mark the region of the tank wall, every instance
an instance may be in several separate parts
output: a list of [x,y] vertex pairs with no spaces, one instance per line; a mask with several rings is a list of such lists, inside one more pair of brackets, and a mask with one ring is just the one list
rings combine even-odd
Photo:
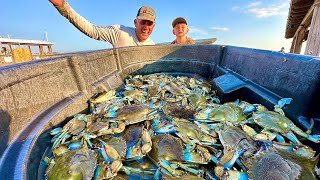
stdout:
[[[78,53],[73,56],[69,56],[45,60],[28,62],[0,68],[0,105],[1,121],[0,128],[1,132],[0,139],[0,143],[5,145],[0,147],[0,156],[17,135],[22,132],[31,120],[51,106],[67,98],[71,98],[81,93],[81,98],[73,99],[73,103],[72,108],[67,107],[51,119],[50,126],[54,126],[60,122],[66,117],[81,111],[88,107],[86,102],[94,93],[101,92],[103,88],[108,89],[117,87],[123,83],[122,81],[124,77],[139,69],[141,73],[152,73],[165,71],[174,72],[194,73],[201,72],[206,76],[211,74],[215,64],[219,62],[222,50],[221,46],[200,46],[195,47],[187,46],[156,46],[124,48],[91,52]],[[28,136],[29,132],[25,132],[24,136]],[[199,51],[202,51],[199,56]]]
[[1,136],[0,140],[1,146],[0,152],[2,154],[8,143],[16,136],[18,132],[22,130],[25,125],[29,123],[30,119],[41,112],[45,108],[66,97],[70,96],[79,90],[74,75],[70,66],[70,58],[63,58],[58,61],[54,60],[47,60],[39,62],[22,64],[2,68],[0,73],[1,79],[0,103],[1,121]]
[[228,46],[224,48],[224,53],[222,61],[220,65],[224,70],[229,71],[229,70],[258,85],[265,88],[281,97],[287,97],[294,98],[290,105],[285,107],[286,112],[291,112],[287,115],[298,122],[299,116],[305,116],[311,118],[315,118],[320,116],[320,109],[317,104],[320,100],[319,90],[320,84],[320,58],[318,57],[284,53],[253,49]]

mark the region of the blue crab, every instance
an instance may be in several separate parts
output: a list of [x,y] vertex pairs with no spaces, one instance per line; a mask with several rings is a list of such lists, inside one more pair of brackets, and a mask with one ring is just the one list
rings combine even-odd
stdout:
[[[149,158],[152,162],[160,167],[160,168],[165,170],[161,172],[167,172],[169,176],[180,177],[184,174],[184,170],[185,170],[196,175],[202,175],[202,171],[193,168],[189,166],[185,159],[192,159],[193,162],[197,162],[201,163],[204,162],[204,158],[199,154],[192,153],[194,154],[185,153],[183,143],[180,139],[168,134],[164,134],[162,135],[156,135],[152,139],[152,147],[151,151],[147,154]],[[191,156],[194,158],[187,157]]]
[[247,116],[246,114],[243,114],[243,112],[242,108],[236,105],[232,104],[224,104],[222,105],[217,105],[217,107],[209,107],[198,112],[194,114],[195,119],[199,121],[210,122],[225,122],[233,124],[238,124],[242,123],[246,120]]
[[250,157],[256,152],[257,148],[256,144],[241,128],[234,126],[226,126],[218,132],[220,141],[224,148],[224,153],[234,148],[235,144],[237,144],[238,142],[237,148],[240,150],[244,150],[245,148],[246,152],[239,158],[243,161],[247,161],[245,160]]
[[[104,137],[100,139],[100,138],[95,140],[100,144],[101,148],[98,148],[97,151],[101,154],[104,159],[104,161],[108,163],[111,163],[115,160],[120,159],[125,159],[127,147],[127,143],[123,138],[119,137],[108,136],[104,136]],[[97,143],[95,146],[95,147],[99,147]]]
[[128,105],[117,111],[114,118],[113,119],[109,119],[110,122],[114,122],[118,125],[115,126],[111,126],[110,128],[100,132],[98,136],[109,134],[120,133],[124,130],[127,125],[135,124],[146,120],[150,120],[154,117],[152,115],[157,112],[157,111],[144,104],[137,104],[133,105]]
[[89,100],[90,104],[91,107],[92,105],[92,107],[96,104],[100,103],[104,103],[112,99],[116,98],[116,91],[114,89],[104,92],[97,97],[96,98],[92,98]]
[[299,128],[288,118],[287,117],[276,112],[270,111],[258,111],[253,113],[252,118],[249,119],[252,120],[257,124],[267,130],[269,130],[273,132],[279,133],[283,135],[289,139],[295,144],[302,144],[294,134],[293,132],[294,132],[303,137],[307,139],[316,143],[320,143],[320,135],[311,135],[304,132]]
[[[99,139],[101,146],[102,147],[97,150],[102,157],[104,162],[101,162],[99,159],[99,164],[95,173],[98,178],[95,179],[107,179],[111,178],[116,177],[119,171],[121,172],[125,172],[127,174],[137,174],[141,173],[146,174],[154,174],[154,173],[148,170],[126,166],[126,165],[122,163],[128,161],[127,144],[130,143],[125,140],[124,137],[117,137],[109,136],[108,138],[104,138],[104,141],[100,140]],[[131,158],[133,157],[128,157]]]
[[[51,130],[50,134],[54,136],[51,141],[53,142],[52,149],[53,149],[66,142],[66,140],[72,136],[76,136],[81,134],[84,129],[86,128],[87,122],[87,121],[91,121],[93,117],[92,115],[80,114],[76,114],[73,119],[72,119],[68,122],[62,128],[60,127]],[[88,136],[84,136],[80,135],[88,142],[90,137]]]
[[254,130],[255,129],[245,124],[242,124],[242,127],[243,131],[244,131],[251,137],[256,140],[267,140],[271,141],[275,139],[276,138],[278,139],[279,137],[282,138],[279,136],[275,133],[269,131],[265,129],[259,132],[259,133]]
[[98,114],[102,112],[104,112],[104,107],[111,103],[112,103],[118,100],[119,98],[117,97],[116,90],[112,89],[113,90],[106,91],[102,93],[96,97],[93,97],[89,99],[90,112],[94,114]]
[[179,104],[175,103],[166,102],[163,107],[162,109],[164,113],[168,116],[176,117],[181,118],[192,118],[194,113],[195,113],[195,109],[189,106],[177,105]]
[[[251,156],[247,156],[247,158],[242,158],[245,154],[241,155],[242,161],[245,165],[245,172],[233,170],[226,170],[222,171],[222,167],[217,166],[215,169],[216,175],[222,174],[221,178],[232,179],[289,179],[287,180],[296,179],[315,179],[314,169],[319,159],[319,155],[315,156],[315,152],[307,146],[298,144],[298,145],[291,144],[287,143],[271,142],[270,141],[258,140],[258,142],[262,143],[259,150],[252,152]],[[234,155],[230,157],[235,157]]]
[[55,159],[52,159],[46,171],[46,175],[49,180],[52,179],[80,179],[78,180],[86,179],[90,179],[93,177],[96,166],[97,160],[96,153],[86,147],[85,147],[74,150],[68,151],[67,151],[59,156],[55,157]]
[[132,90],[126,90],[124,93],[124,100],[127,100],[128,104],[132,104],[129,102],[134,101],[135,101],[143,103],[146,101],[147,94],[148,96],[147,92],[146,92],[142,90],[134,89]]
[[309,179],[307,180],[317,179],[313,171],[319,159],[319,155],[311,159],[300,156],[293,152],[284,150],[279,150],[269,149],[268,151],[260,153],[255,157],[251,163],[250,169],[248,173],[250,179],[289,179],[287,180],[296,179]]
[[207,103],[207,98],[204,94],[198,93],[192,93],[188,95],[187,98],[192,106],[195,108],[197,108],[202,105]]
[[245,173],[239,173],[235,171],[230,171],[234,164],[239,158],[241,156],[248,150],[246,149],[239,149],[239,144],[240,144],[242,140],[246,140],[244,139],[242,139],[230,149],[229,149],[223,153],[225,154],[218,160],[217,165],[214,169],[215,175],[220,178],[226,178],[228,175],[228,173],[233,175],[234,174],[238,175],[238,179],[247,179],[248,175]]
[[200,128],[195,124],[191,121],[181,118],[176,118],[174,117],[171,123],[168,124],[161,128],[154,130],[155,133],[162,133],[173,132],[178,136],[185,142],[190,142],[188,141],[193,140],[195,143],[209,145],[214,145],[216,142],[216,138],[202,131],[202,129]]
[[141,124],[134,124],[125,129],[125,130],[121,135],[123,139],[127,142],[127,146],[126,159],[129,160],[135,160],[140,159],[146,155],[151,149],[152,143],[149,131]]

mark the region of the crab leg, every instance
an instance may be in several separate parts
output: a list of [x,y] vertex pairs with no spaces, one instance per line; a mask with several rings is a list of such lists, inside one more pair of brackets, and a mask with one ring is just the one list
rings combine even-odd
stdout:
[[192,164],[184,164],[180,162],[176,162],[172,164],[171,167],[178,168],[180,167],[181,168],[185,170],[198,176],[202,176],[204,172],[202,171],[204,170],[200,170],[189,167],[194,165]]
[[[134,146],[128,149],[126,153],[126,159],[129,160],[134,160],[141,159],[143,157],[140,145],[136,146]],[[140,144],[139,142],[138,144]]]
[[182,171],[178,170],[174,169],[176,168],[171,167],[171,164],[167,161],[163,159],[161,161],[160,159],[159,166],[162,167],[169,172],[171,176],[173,176],[178,177],[182,175]]
[[134,168],[126,166],[122,166],[120,170],[120,171],[124,172],[129,175],[130,174],[134,173],[141,174],[149,175],[153,175],[156,173],[152,172],[154,171],[142,170],[138,168]]

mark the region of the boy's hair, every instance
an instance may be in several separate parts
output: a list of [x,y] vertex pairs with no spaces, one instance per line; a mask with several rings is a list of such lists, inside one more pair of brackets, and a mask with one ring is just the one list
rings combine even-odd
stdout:
[[187,26],[187,22],[183,17],[179,17],[175,19],[174,19],[172,23],[172,24],[173,29],[177,24],[182,23],[186,24]]

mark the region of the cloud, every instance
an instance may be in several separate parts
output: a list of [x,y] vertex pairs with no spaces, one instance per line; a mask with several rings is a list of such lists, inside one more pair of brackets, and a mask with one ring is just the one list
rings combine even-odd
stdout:
[[197,28],[193,27],[189,27],[189,33],[195,33],[203,35],[209,35],[207,34],[209,33],[204,30]]
[[255,7],[263,3],[260,1],[256,1],[258,2],[253,2],[247,5],[248,8]]
[[234,11],[240,8],[239,6],[233,6],[231,9]]
[[253,2],[241,7],[237,6],[232,7],[232,10],[240,10],[247,13],[252,14],[259,18],[264,18],[272,16],[285,15],[287,15],[290,2],[291,1],[287,0],[286,4],[282,2],[282,4],[269,4],[265,5],[260,1]]
[[289,7],[285,4],[283,4],[277,7],[267,7],[255,8],[251,8],[247,10],[248,13],[253,14],[257,17],[260,18],[273,16],[280,15],[287,15],[287,7]]
[[216,31],[229,31],[229,28],[225,27],[212,27],[209,29]]

